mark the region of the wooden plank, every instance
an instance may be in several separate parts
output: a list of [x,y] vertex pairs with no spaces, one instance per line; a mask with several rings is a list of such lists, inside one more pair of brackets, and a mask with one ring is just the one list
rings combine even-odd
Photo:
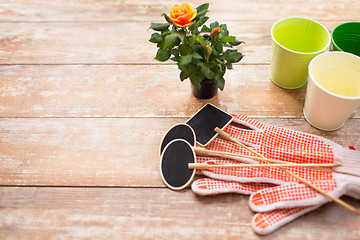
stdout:
[[[148,41],[153,31],[151,30],[145,31],[150,27],[150,22],[78,22],[80,23],[69,22],[61,23],[55,22],[39,23],[0,23],[1,34],[0,43],[0,63],[7,64],[162,64],[154,59],[157,49],[156,45]],[[237,47],[242,53],[246,55],[241,62],[243,64],[269,64],[271,56],[271,40],[270,33],[271,27],[274,21],[255,21],[243,23],[236,21],[227,22],[230,33],[246,43]],[[322,23],[330,30],[335,26],[341,22],[337,21],[327,21]],[[167,64],[176,64],[171,60],[164,63]]]
[[161,185],[161,179],[159,173],[159,160],[158,147],[161,140],[161,132],[165,132],[164,126],[155,124],[162,119],[130,119],[126,118],[114,119],[1,119],[1,166],[1,179],[2,185],[34,185],[59,185],[82,186],[148,186]]
[[[0,200],[0,238],[5,239],[137,239],[261,239],[263,238],[255,234],[251,229],[250,222],[253,215],[248,206],[248,196],[230,194],[207,197],[196,196],[189,190],[176,192],[166,189],[114,188],[12,188],[0,187]],[[359,239],[360,231],[357,222],[357,215],[350,213],[336,204],[326,204],[326,205],[286,225],[268,237],[281,240],[288,239],[330,239]],[[349,198],[344,198],[347,202],[359,207],[359,202]]]
[[[64,23],[1,23],[0,26],[2,30],[2,41],[0,41],[0,63],[13,64],[93,64],[102,63],[131,64],[161,64],[154,59],[157,50],[156,45],[148,41],[152,33],[152,30],[146,31],[150,26],[150,22],[103,22],[79,23],[68,22]],[[270,49],[270,43],[265,44],[264,41],[268,42],[270,25],[269,23],[262,24],[256,23],[241,25],[237,23],[232,23],[232,33],[248,43],[242,47],[245,54],[249,54],[249,57],[244,58],[244,62],[268,62],[268,57],[265,51]],[[168,61],[167,64],[175,62]],[[265,49],[264,45],[269,45]],[[250,56],[255,53],[253,57]]]
[[[130,186],[151,187],[163,187],[159,171],[159,147],[162,138],[169,128],[177,123],[185,122],[188,118],[150,118],[145,118],[24,118],[0,118],[0,185],[51,186],[113,186],[126,187]],[[360,150],[360,119],[350,119],[340,130],[329,133],[314,129],[304,119],[256,118],[260,122],[323,136],[346,147],[351,145]]]
[[[191,95],[189,79],[181,82],[179,78],[179,71],[175,65],[124,65],[116,66],[98,65],[94,66],[84,65],[68,65],[64,66],[52,65],[29,65],[7,66],[2,65],[0,69],[0,117],[170,117],[189,117],[207,102],[210,102],[229,112],[239,112],[251,116],[303,117],[302,111],[306,87],[296,90],[285,90],[278,87],[271,82],[268,77],[269,66],[245,65],[236,65],[234,70],[228,71],[225,76],[226,82],[224,91],[219,91],[218,95],[210,100],[200,100]],[[356,110],[352,117],[356,118],[360,117],[360,110]]]
[[[149,1],[143,0],[121,1],[112,0],[108,1],[49,1],[43,0],[31,1],[31,5],[27,0],[18,0],[14,1],[1,1],[0,21],[157,21],[162,13],[168,13],[171,7],[180,2],[172,0],[168,1],[156,0]],[[359,20],[359,6],[357,1],[339,0],[320,0],[315,3],[310,0],[302,0],[290,1],[284,0],[262,1],[242,0],[244,1],[220,1],[210,0],[210,11],[208,15],[214,20],[236,20],[240,21],[255,20],[273,20],[290,16],[303,16],[320,20]],[[191,4],[195,7],[203,3],[203,1],[196,0],[192,0]]]

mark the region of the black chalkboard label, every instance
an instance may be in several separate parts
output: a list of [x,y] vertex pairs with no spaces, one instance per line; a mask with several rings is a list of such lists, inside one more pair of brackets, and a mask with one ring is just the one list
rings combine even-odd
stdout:
[[185,123],[191,126],[195,133],[197,142],[201,146],[205,146],[209,144],[218,134],[213,130],[217,127],[223,129],[233,121],[233,117],[229,114],[216,107],[211,104],[207,104],[202,108]]
[[195,138],[195,134],[193,130],[189,125],[182,123],[174,126],[167,132],[162,140],[160,147],[160,156],[167,144],[173,140],[178,139],[183,139],[187,141],[191,146],[195,146],[196,139]]
[[184,188],[190,184],[195,174],[196,169],[189,169],[188,166],[189,163],[196,163],[196,157],[194,152],[192,148],[188,142],[182,139],[177,139],[170,142],[165,148],[161,157],[160,166],[160,171],[163,182],[170,188],[174,190],[179,190]]

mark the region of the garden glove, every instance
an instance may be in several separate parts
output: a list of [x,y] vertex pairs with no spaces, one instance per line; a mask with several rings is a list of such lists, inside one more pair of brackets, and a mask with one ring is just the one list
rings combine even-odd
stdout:
[[[269,212],[257,213],[253,216],[251,225],[254,231],[259,234],[264,235],[268,234],[274,231],[289,222],[307,213],[316,209],[323,204],[319,204],[314,206],[300,207],[277,209]],[[355,192],[349,191],[346,195],[354,198],[360,200],[360,191]]]
[[[251,224],[253,230],[258,234],[264,235],[269,234],[286,224],[305,214],[318,208],[323,204],[319,204],[314,206],[300,207],[287,208],[281,209],[277,209],[267,212],[257,213],[253,216]],[[232,193],[249,194],[256,193],[256,191],[268,188],[274,186],[266,183],[246,183],[232,182],[219,180],[208,178],[204,178],[196,181],[192,184],[192,190],[196,193],[202,195],[211,195],[223,193]],[[354,193],[350,191],[347,195],[360,200],[360,191]]]
[[[359,176],[358,169],[360,158],[360,152],[345,148],[325,138],[311,134],[304,133],[279,127],[263,124],[251,119],[244,115],[239,114],[237,115],[233,114],[234,118],[233,123],[242,125],[250,129],[245,129],[229,125],[225,130],[231,137],[250,147],[258,153],[270,159],[274,159],[296,163],[337,163],[344,165],[336,168],[336,171]],[[257,157],[257,155],[238,145],[216,137],[209,145],[206,149],[241,154]],[[293,168],[295,174],[303,175],[308,173],[306,168]],[[240,162],[252,163],[256,163],[255,159],[239,158]]]
[[[205,186],[203,180],[196,181],[192,187],[194,192],[200,194],[213,194],[223,192],[237,192],[251,194],[243,183],[269,183],[282,185],[278,187],[269,188],[265,187],[253,194],[250,200],[250,206],[254,211],[265,212],[279,211],[284,208],[288,216],[280,213],[285,217],[266,228],[260,231],[255,229],[256,224],[267,214],[256,215],[253,221],[254,230],[262,234],[270,232],[297,217],[322,205],[331,200],[309,188],[281,170],[275,167],[267,168],[224,168],[203,170],[204,174],[215,179],[219,179],[231,181],[240,182],[241,186],[231,183],[237,188],[217,184],[213,187]],[[269,158],[298,163],[329,163],[340,162],[345,165],[340,168],[341,171],[356,175],[360,174],[356,161],[359,161],[359,152],[346,149],[331,141],[317,136],[271,126],[264,125],[242,115],[234,115],[234,122],[247,126],[250,130],[229,126],[225,131],[235,138],[251,147],[264,156]],[[288,167],[287,169],[336,197],[353,192],[358,193],[359,177],[343,174],[327,172],[313,169]],[[240,154],[255,155],[239,146],[217,138],[207,147],[212,150],[225,151]],[[224,163],[223,160],[210,159],[211,164]],[[253,162],[253,160],[239,158],[235,159],[247,162]],[[198,162],[210,160],[198,158]],[[288,208],[299,208],[290,212]]]

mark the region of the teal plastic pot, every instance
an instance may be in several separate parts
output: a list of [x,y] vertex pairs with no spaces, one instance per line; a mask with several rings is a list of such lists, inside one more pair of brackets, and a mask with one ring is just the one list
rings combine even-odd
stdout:
[[360,56],[360,22],[347,22],[339,25],[335,27],[331,33],[331,36],[332,46],[330,50],[335,51],[340,51],[347,52]]

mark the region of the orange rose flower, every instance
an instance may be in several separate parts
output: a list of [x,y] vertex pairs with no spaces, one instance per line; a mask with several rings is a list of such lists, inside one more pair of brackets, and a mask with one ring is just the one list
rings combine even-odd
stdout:
[[195,9],[193,10],[191,5],[186,3],[183,3],[179,5],[175,5],[175,6],[171,8],[169,17],[175,25],[175,26],[180,27],[185,27],[189,26],[193,24],[192,20],[196,17],[197,13],[197,10]]

